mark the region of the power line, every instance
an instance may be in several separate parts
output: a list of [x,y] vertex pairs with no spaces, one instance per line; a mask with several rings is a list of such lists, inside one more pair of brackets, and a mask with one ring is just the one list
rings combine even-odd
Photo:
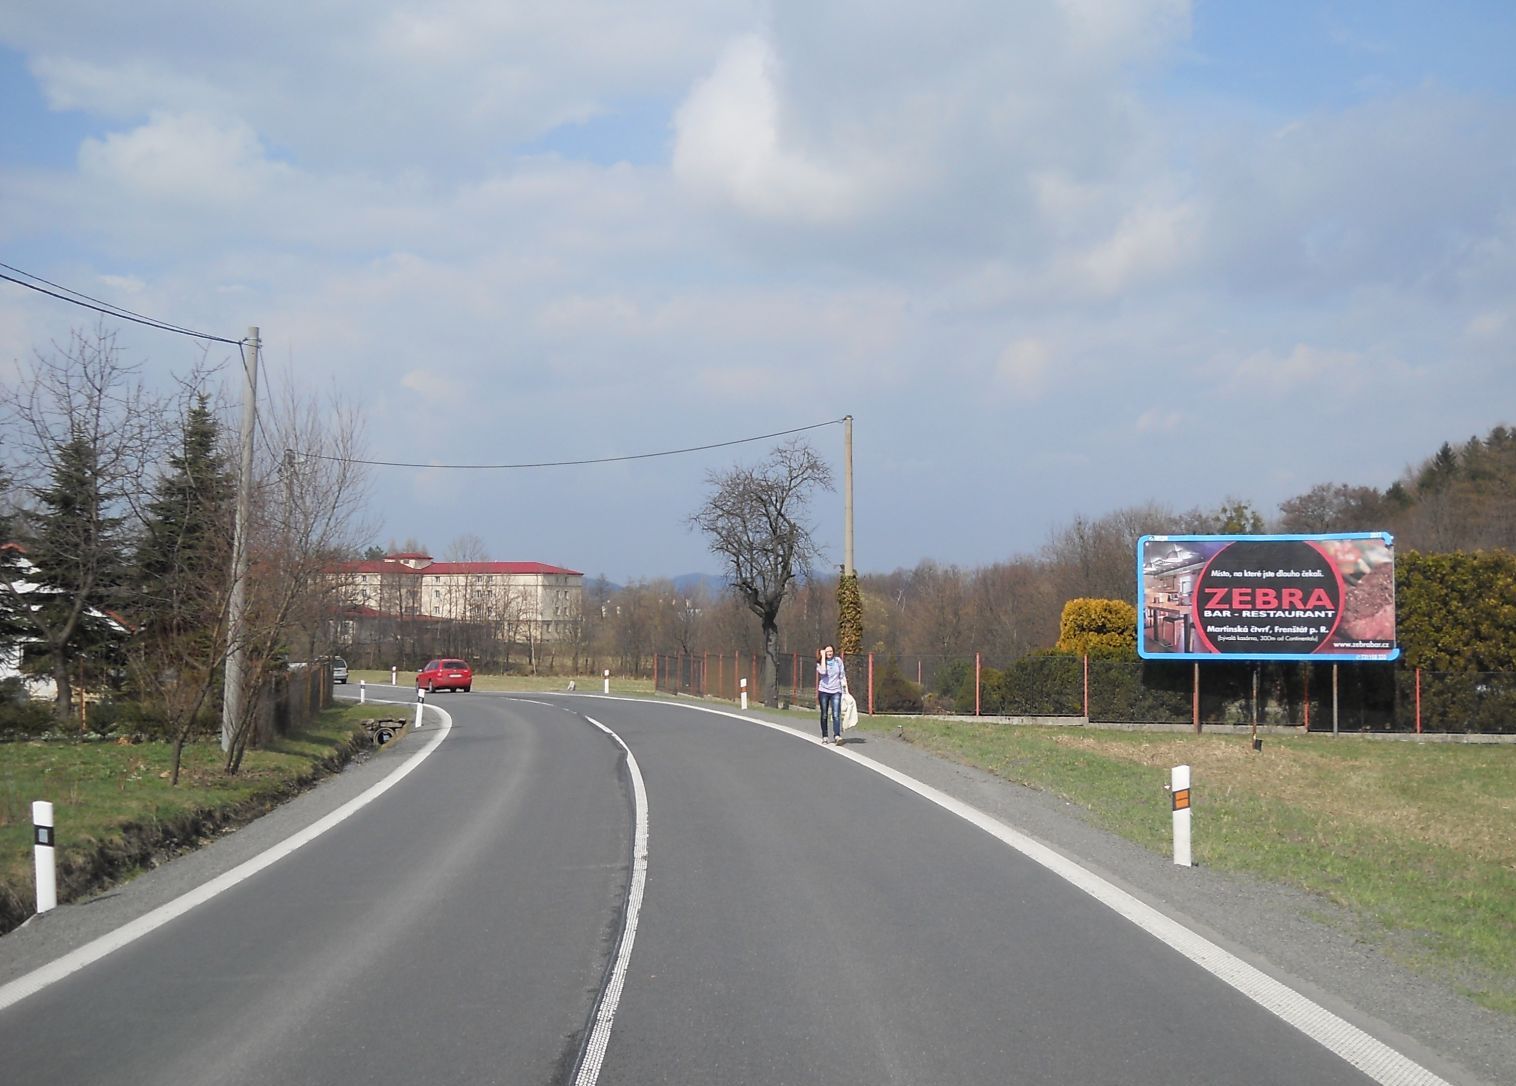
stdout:
[[722,442],[679,449],[612,457],[548,462],[505,464],[436,464],[369,460],[312,453],[302,454],[316,458],[366,466],[458,470],[507,470],[604,464],[686,454],[776,438],[843,423],[844,419],[839,418],[792,429]]
[[10,275],[0,271],[0,278],[53,298],[103,314],[157,329],[203,340],[238,346],[242,341],[225,338],[156,319],[92,297],[4,263],[0,261],[0,267],[16,275]]

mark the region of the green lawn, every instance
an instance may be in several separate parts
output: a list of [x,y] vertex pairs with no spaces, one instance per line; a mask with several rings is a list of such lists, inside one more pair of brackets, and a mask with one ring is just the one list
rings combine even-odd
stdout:
[[392,708],[377,706],[335,708],[320,715],[310,728],[248,753],[236,777],[222,772],[223,756],[215,740],[186,746],[179,786],[169,785],[172,751],[169,743],[124,744],[113,741],[36,741],[0,743],[0,918],[23,918],[35,905],[32,815],[32,801],[50,801],[54,804],[60,900],[65,901],[100,881],[94,871],[104,855],[112,867],[130,867],[144,858],[141,851],[166,830],[182,840],[200,825],[236,820],[280,800],[331,765],[351,742],[358,719],[393,715]]
[[1197,863],[1294,885],[1347,907],[1362,925],[1354,934],[1369,939],[1394,958],[1465,991],[1487,1007],[1516,1014],[1516,746],[1372,741],[1321,736],[1269,737],[1256,753],[1246,737],[1029,727],[922,719],[864,718],[864,729],[903,730],[904,738],[926,749],[1077,803],[1100,825],[1162,854],[1171,850],[1171,813],[1165,788],[1172,765],[1189,764],[1193,775],[1193,854]]

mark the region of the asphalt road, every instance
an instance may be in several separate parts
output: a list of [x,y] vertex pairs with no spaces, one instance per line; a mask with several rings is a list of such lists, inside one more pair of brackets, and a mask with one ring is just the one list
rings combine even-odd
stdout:
[[[599,1007],[605,1045],[597,1082],[628,1084],[1272,1083],[1439,1082],[1415,1064],[1391,1059],[1371,1077],[1218,975],[1137,922],[959,812],[801,733],[662,701],[476,694],[437,696],[454,726],[408,776],[343,822],[234,887],[78,972],[0,1010],[0,1077],[7,1083],[552,1083],[572,1081]],[[199,856],[137,880],[109,901],[60,909],[0,941],[0,1007],[9,981],[305,826],[411,759],[437,731],[431,723],[377,760],[222,843],[224,856]],[[633,884],[637,773],[646,789],[646,884],[640,899]],[[610,1018],[600,997],[620,951],[628,965]],[[615,731],[634,756],[636,769],[590,718]]]

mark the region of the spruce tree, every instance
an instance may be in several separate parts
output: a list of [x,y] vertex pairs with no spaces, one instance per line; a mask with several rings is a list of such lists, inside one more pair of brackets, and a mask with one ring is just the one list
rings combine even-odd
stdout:
[[33,492],[38,504],[26,554],[35,567],[36,590],[32,595],[29,620],[38,638],[26,646],[26,658],[32,669],[51,674],[57,688],[56,705],[59,717],[67,717],[71,703],[74,678],[82,673],[88,680],[113,663],[121,639],[119,627],[108,617],[124,600],[124,570],[121,561],[122,518],[113,515],[100,486],[100,449],[85,435],[77,430],[57,450],[49,480]]
[[138,630],[131,658],[138,692],[175,741],[171,783],[177,783],[183,744],[213,699],[227,651],[225,620],[231,573],[235,493],[234,484],[220,445],[220,426],[203,394],[196,397],[185,415],[177,450],[170,455],[145,510],[143,530],[134,560],[134,580],[138,589]]
[[220,448],[220,426],[202,393],[187,412],[178,450],[168,457],[168,469],[157,481],[145,513],[143,531],[136,555],[135,572],[139,593],[137,615],[143,636],[151,638],[176,638],[215,626],[229,576],[233,526],[234,484]]

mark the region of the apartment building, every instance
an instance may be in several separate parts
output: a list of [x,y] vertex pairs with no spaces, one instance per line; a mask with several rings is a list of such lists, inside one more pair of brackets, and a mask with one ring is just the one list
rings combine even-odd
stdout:
[[439,562],[424,553],[392,553],[380,559],[342,563],[333,569],[351,623],[360,624],[366,619],[449,620],[491,627],[500,638],[519,643],[561,641],[571,637],[582,611],[584,574],[567,568],[533,562]]

